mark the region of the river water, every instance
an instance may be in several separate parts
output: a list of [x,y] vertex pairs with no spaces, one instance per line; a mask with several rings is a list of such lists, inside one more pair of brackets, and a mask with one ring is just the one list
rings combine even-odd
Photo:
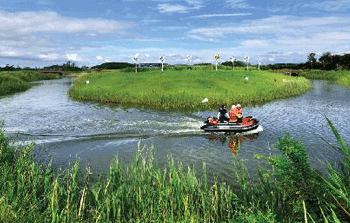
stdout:
[[350,119],[350,89],[342,87],[326,81],[312,81],[313,87],[310,91],[300,96],[268,103],[264,105],[244,108],[244,116],[250,115],[259,119],[264,130],[258,134],[237,137],[230,135],[205,133],[199,129],[206,117],[216,115],[217,111],[196,112],[192,113],[174,112],[163,112],[134,108],[125,108],[118,106],[101,105],[96,103],[79,102],[69,98],[67,92],[72,85],[70,79],[39,81],[35,86],[24,92],[0,98],[0,117],[5,123],[4,128],[8,135],[17,137],[18,143],[25,143],[35,140],[35,156],[38,162],[45,164],[51,161],[54,168],[60,167],[65,168],[71,164],[79,156],[82,169],[89,167],[91,172],[97,175],[107,173],[109,166],[117,156],[123,162],[132,162],[135,152],[140,148],[147,150],[154,148],[156,161],[161,165],[167,162],[169,154],[184,165],[194,166],[198,173],[206,162],[208,173],[221,179],[232,180],[232,164],[236,157],[243,159],[250,170],[255,169],[256,165],[262,162],[253,158],[254,154],[270,155],[279,153],[274,146],[278,139],[287,133],[300,140],[308,149],[311,165],[318,168],[324,168],[323,161],[335,163],[341,159],[341,155],[320,138],[322,137],[332,143],[336,141],[329,128],[324,117],[328,117],[334,124],[346,142],[350,141],[349,127]]

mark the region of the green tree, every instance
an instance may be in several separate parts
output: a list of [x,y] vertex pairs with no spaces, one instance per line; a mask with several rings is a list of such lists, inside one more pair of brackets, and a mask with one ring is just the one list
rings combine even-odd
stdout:
[[327,69],[327,66],[329,69],[329,67],[332,63],[332,56],[330,52],[325,52],[327,53],[323,53],[321,57],[319,58],[319,62],[322,64],[323,68],[323,69]]
[[307,58],[307,65],[308,63],[311,67],[312,69],[316,63],[317,60],[315,56],[317,55],[314,53],[310,53]]

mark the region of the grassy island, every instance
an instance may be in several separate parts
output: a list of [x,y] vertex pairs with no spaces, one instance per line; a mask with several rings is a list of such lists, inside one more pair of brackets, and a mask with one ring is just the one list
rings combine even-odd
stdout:
[[[239,103],[245,105],[260,104],[277,99],[289,97],[301,94],[307,91],[310,87],[309,81],[303,77],[292,77],[267,71],[256,71],[258,70],[246,71],[243,69],[227,70],[221,69],[217,71],[213,70],[201,69],[189,70],[185,69],[179,70],[172,70],[168,69],[163,72],[159,70],[150,70],[142,72],[126,72],[114,70],[110,71],[95,72],[82,76],[75,81],[74,86],[69,92],[70,96],[78,100],[120,104],[124,105],[141,106],[163,109],[178,109],[191,110],[198,109],[202,110],[209,109],[216,109],[223,103],[230,105]],[[208,102],[201,102],[207,97]]]

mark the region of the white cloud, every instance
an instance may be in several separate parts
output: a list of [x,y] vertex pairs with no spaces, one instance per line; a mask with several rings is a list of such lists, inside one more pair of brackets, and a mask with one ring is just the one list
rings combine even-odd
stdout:
[[102,59],[103,61],[103,57],[101,56],[96,56],[96,59],[101,61]]
[[231,7],[234,8],[251,8],[253,7],[249,5],[246,0],[226,0],[226,4]]
[[2,55],[11,57],[15,57],[18,56],[18,53],[14,51],[4,51],[6,52],[2,52]]
[[77,54],[68,54],[66,55],[67,59],[67,60],[74,61],[78,61],[78,58]]
[[323,40],[328,41],[350,41],[350,33],[348,32],[322,32],[324,33],[319,33],[314,36],[315,39]]
[[12,36],[41,32],[73,33],[86,32],[109,33],[115,32],[119,32],[133,27],[136,25],[134,23],[130,23],[118,21],[95,18],[81,19],[82,18],[66,17],[62,16],[55,12],[49,11],[42,11],[36,12],[32,11],[20,12],[10,12],[0,11],[0,29],[3,31],[1,35]]
[[54,61],[60,59],[60,55],[57,53],[51,53],[47,54],[40,54],[39,53],[38,58],[41,59],[48,61]]
[[208,41],[213,42],[217,41],[216,39],[209,37],[203,37],[198,35],[190,34],[187,36],[192,39],[203,41]]
[[268,35],[275,38],[279,36],[292,37],[305,37],[319,33],[326,32],[333,32],[337,33],[346,32],[350,29],[350,17],[330,17],[308,18],[303,18],[288,16],[273,16],[273,17],[256,20],[246,21],[239,24],[224,24],[219,27],[208,27],[192,29],[189,33],[191,35],[196,35],[206,37],[224,38],[225,37],[230,38],[233,34],[238,34],[242,35],[247,34],[253,34],[258,36],[263,35]]
[[160,4],[159,3],[158,8],[161,14],[162,13],[187,13],[189,12],[189,8],[182,5],[174,5],[164,4]]
[[250,47],[254,48],[259,47],[268,46],[268,45],[267,41],[263,40],[246,40],[242,42],[241,41],[241,45],[244,47]]
[[334,0],[332,1],[325,1],[316,3],[312,3],[304,6],[316,8],[321,10],[330,11],[344,11],[350,8],[350,0]]
[[248,16],[253,14],[251,13],[236,13],[232,14],[208,14],[204,15],[192,16],[188,18],[204,18],[219,17],[231,17],[244,16]]

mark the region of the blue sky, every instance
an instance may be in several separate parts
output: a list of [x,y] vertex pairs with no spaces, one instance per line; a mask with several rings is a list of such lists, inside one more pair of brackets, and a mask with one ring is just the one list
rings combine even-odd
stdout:
[[135,54],[139,54],[140,62],[159,62],[159,56],[165,56],[165,62],[172,64],[188,63],[185,56],[192,55],[192,63],[209,62],[214,64],[214,53],[221,53],[220,62],[228,61],[233,55],[240,61],[245,56],[249,56],[252,64],[256,64],[258,55],[262,58],[262,64],[306,62],[308,53],[315,52],[318,58],[324,52],[335,54],[350,53],[350,0],[311,1],[291,0],[270,0],[266,1],[246,0],[224,0],[220,1],[192,0],[175,1],[165,0],[124,0],[118,1],[100,0],[96,1],[86,0],[42,0],[38,1],[24,0],[0,0],[0,67],[7,64],[24,67],[44,66],[64,63],[70,60],[80,66],[84,65],[91,66],[107,62],[131,62]]

